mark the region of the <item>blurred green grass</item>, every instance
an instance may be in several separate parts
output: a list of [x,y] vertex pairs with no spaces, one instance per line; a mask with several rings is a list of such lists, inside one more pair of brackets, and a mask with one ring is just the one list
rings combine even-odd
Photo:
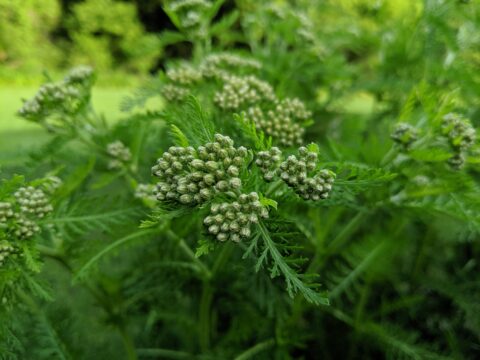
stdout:
[[[22,99],[32,97],[38,89],[35,87],[0,87],[0,165],[12,165],[25,159],[28,153],[44,143],[49,139],[49,135],[39,126],[18,117],[16,113],[22,104]],[[99,114],[104,114],[108,120],[115,119],[121,116],[120,105],[123,98],[129,94],[131,90],[126,88],[94,88],[92,95],[92,99],[94,107]]]

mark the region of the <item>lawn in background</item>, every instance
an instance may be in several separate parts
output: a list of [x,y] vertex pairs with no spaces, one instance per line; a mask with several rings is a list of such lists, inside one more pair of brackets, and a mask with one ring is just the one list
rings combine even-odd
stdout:
[[[29,98],[35,94],[37,88],[6,88],[0,88],[0,165],[11,164],[25,160],[29,153],[49,139],[49,135],[40,126],[25,120],[16,116],[17,110],[21,107],[23,98]],[[119,88],[93,88],[92,99],[94,107],[98,113],[104,114],[107,119],[115,119],[121,116],[120,105],[121,100],[130,93],[131,89]]]

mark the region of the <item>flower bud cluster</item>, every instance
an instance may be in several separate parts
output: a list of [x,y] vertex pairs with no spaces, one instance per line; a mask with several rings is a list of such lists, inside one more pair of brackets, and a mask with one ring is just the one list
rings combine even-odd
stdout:
[[155,191],[157,200],[178,202],[183,204],[194,205],[210,200],[218,192],[238,191],[241,187],[242,183],[239,177],[240,171],[244,164],[247,153],[247,149],[243,147],[235,148],[233,140],[220,134],[215,134],[215,141],[196,148],[175,146],[168,149],[152,169],[152,174],[160,178]]
[[14,247],[9,244],[9,243],[5,241],[1,241],[0,244],[0,267],[4,264],[9,256],[15,252],[15,251]]
[[0,202],[0,224],[6,224],[8,219],[13,217],[14,216],[14,212],[11,204],[7,202]]
[[45,180],[42,185],[45,191],[49,194],[53,194],[56,190],[62,186],[63,182],[61,179],[56,176],[48,176]]
[[216,239],[223,242],[229,240],[238,242],[251,236],[251,225],[258,223],[260,218],[268,218],[268,210],[259,200],[259,195],[255,192],[239,195],[237,201],[231,203],[225,202],[212,204],[209,215],[204,220],[204,224],[207,228],[208,233],[216,237]]
[[64,83],[72,85],[78,85],[84,88],[90,88],[93,84],[94,78],[95,76],[93,68],[86,66],[79,66],[74,68],[66,75],[64,79]]
[[452,169],[457,170],[461,170],[465,164],[466,160],[466,159],[465,155],[461,152],[458,152],[451,156],[447,161],[448,164]]
[[267,151],[262,151],[258,152],[257,157],[256,164],[260,169],[263,174],[263,179],[269,182],[272,181],[276,174],[279,165],[282,159],[282,153],[280,149],[276,147],[273,147]]
[[317,163],[317,153],[309,151],[306,147],[299,147],[299,159],[294,155],[289,156],[286,160],[281,163],[278,171],[280,178],[300,196],[305,200],[311,200],[316,201],[327,198],[332,188],[333,183],[335,179],[335,174],[328,170],[321,170],[310,177],[308,172],[312,172],[316,169]]
[[122,142],[117,140],[117,141],[111,143],[107,145],[107,151],[108,155],[112,158],[109,163],[108,166],[109,169],[119,169],[129,162],[131,158],[131,153],[129,149]]
[[443,134],[447,137],[452,148],[459,152],[467,151],[471,146],[475,144],[476,138],[476,130],[471,124],[469,120],[464,118],[457,114],[450,113],[446,115],[443,119],[442,126],[442,130]]
[[448,163],[453,169],[458,170],[462,168],[466,160],[466,154],[475,143],[477,138],[476,131],[468,119],[461,117],[459,114],[451,113],[444,116],[442,124],[442,133],[447,138],[450,145],[454,152],[453,156],[448,161]]
[[202,73],[204,77],[211,78],[217,78],[222,79],[226,78],[231,71],[232,70],[246,69],[251,70],[257,70],[261,68],[261,63],[257,61],[252,59],[247,59],[233,54],[225,53],[220,54],[212,54],[206,57],[203,61],[200,67]]
[[418,130],[410,124],[401,122],[396,124],[390,137],[396,143],[401,146],[404,150],[408,150],[411,146],[418,138]]
[[190,28],[199,25],[201,18],[203,12],[211,7],[211,3],[205,0],[179,0],[172,2],[169,6],[170,10],[176,12],[181,22],[182,27],[186,28]]
[[175,85],[169,84],[165,84],[162,88],[161,92],[163,97],[168,101],[172,102],[181,101],[185,99],[189,94],[189,90],[183,87],[182,87]]
[[295,119],[302,120],[307,120],[312,116],[312,112],[307,109],[305,105],[300,99],[296,98],[286,98],[280,101],[279,101],[275,108],[275,112],[284,116],[285,117],[291,117]]
[[21,117],[35,121],[43,117],[46,117],[55,112],[72,113],[76,110],[80,93],[74,86],[59,84],[48,83],[41,86],[36,95],[32,99],[25,101],[18,113]]
[[17,238],[22,239],[27,239],[32,237],[36,234],[40,233],[41,229],[34,220],[28,218],[22,213],[16,213],[14,221],[14,229],[13,233]]
[[202,7],[209,8],[211,7],[211,3],[205,0],[177,0],[175,1],[170,3],[169,8],[173,11],[179,11],[184,9],[193,7],[198,6]]
[[266,101],[273,102],[276,98],[272,87],[267,83],[252,75],[244,77],[230,75],[224,78],[224,84],[222,90],[215,93],[214,98],[214,102],[221,108],[225,110],[237,110],[246,105],[250,105]]
[[33,121],[38,121],[55,113],[60,114],[74,114],[84,102],[88,99],[90,90],[94,80],[94,74],[92,68],[82,67],[73,69],[64,79],[62,82],[54,83],[49,83],[42,85],[36,94],[33,98],[25,101],[22,107],[18,112],[20,116]]
[[138,184],[135,190],[134,197],[141,200],[153,201],[157,200],[154,194],[155,188],[155,186],[151,184]]
[[44,217],[52,211],[53,209],[52,205],[49,203],[49,199],[43,191],[35,188],[31,186],[19,188],[14,194],[17,203],[20,207],[20,212],[25,215],[32,215],[40,219]]
[[266,135],[271,136],[274,141],[279,144],[285,146],[291,146],[301,144],[305,129],[282,109],[280,104],[273,110],[269,110],[265,113],[259,106],[250,107],[247,111],[247,117],[251,119],[255,124],[257,129],[263,131]]
[[23,252],[23,248],[17,245],[18,241],[30,239],[35,235],[41,232],[39,221],[44,218],[54,210],[50,203],[50,199],[40,187],[44,187],[45,180],[39,182],[38,187],[30,186],[19,187],[15,191],[4,193],[6,197],[0,201],[0,266],[2,266],[10,255]]
[[199,70],[187,65],[183,65],[176,68],[171,69],[167,70],[166,75],[169,80],[173,83],[180,85],[186,86],[191,85],[198,82],[202,79],[202,74]]

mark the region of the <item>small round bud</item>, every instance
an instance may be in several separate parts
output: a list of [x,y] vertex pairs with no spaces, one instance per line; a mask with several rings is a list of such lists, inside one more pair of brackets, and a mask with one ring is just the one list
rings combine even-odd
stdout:
[[[181,203],[185,204],[189,204],[193,201],[193,197],[189,194],[184,194],[182,195],[181,195],[179,199]],[[168,195],[167,196],[168,198]]]
[[215,186],[216,189],[221,192],[227,191],[229,187],[228,183],[224,180],[222,180],[218,182],[217,183]]
[[217,238],[218,240],[223,242],[224,241],[228,240],[228,236],[227,234],[222,232],[223,233],[219,233],[217,236]]
[[207,174],[203,177],[203,182],[204,180],[205,184],[209,185],[213,185],[215,182],[215,177],[211,174]]
[[240,229],[240,235],[245,238],[246,238],[250,237],[251,233],[251,231],[249,227],[244,227]]
[[202,160],[198,159],[193,159],[190,164],[194,169],[201,170],[204,168],[204,162]]
[[239,175],[239,169],[235,166],[231,165],[233,166],[229,166],[227,170],[228,175],[233,176],[235,177]]
[[208,227],[208,229],[209,233],[214,234],[218,234],[220,230],[220,227],[217,225],[212,225]]
[[241,180],[238,178],[232,178],[231,180],[230,178],[229,184],[232,188],[236,190],[241,188],[242,184]]

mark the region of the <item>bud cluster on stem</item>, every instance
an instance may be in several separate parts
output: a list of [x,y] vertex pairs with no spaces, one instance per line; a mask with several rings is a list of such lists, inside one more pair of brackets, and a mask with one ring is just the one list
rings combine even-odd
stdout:
[[197,148],[175,146],[168,149],[152,169],[152,174],[161,179],[156,186],[155,194],[159,201],[171,201],[186,204],[196,205],[209,200],[217,193],[232,191],[238,191],[242,185],[239,175],[241,169],[244,165],[247,154],[247,149],[243,147],[235,148],[233,140],[220,134],[215,134],[215,140]]
[[203,223],[207,227],[208,233],[214,236],[218,241],[225,241],[229,240],[238,242],[251,236],[251,225],[258,223],[260,218],[268,218],[268,211],[266,207],[262,205],[256,192],[252,192],[248,194],[240,194],[235,202],[231,202],[215,203],[211,205],[210,214],[204,219]]

